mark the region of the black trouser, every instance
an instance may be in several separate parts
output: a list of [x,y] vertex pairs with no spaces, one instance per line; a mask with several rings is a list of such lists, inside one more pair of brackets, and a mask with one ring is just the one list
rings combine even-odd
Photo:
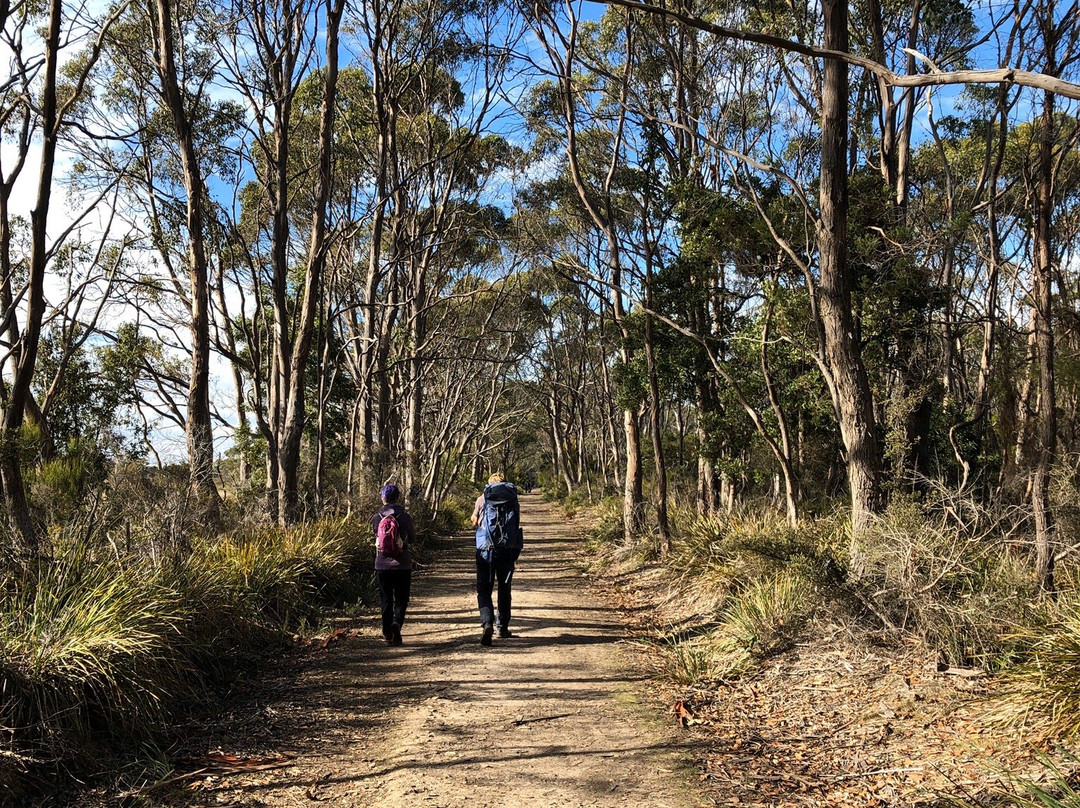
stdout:
[[511,586],[514,569],[514,561],[498,561],[490,562],[484,559],[481,553],[478,549],[476,554],[477,598],[481,623],[495,623],[492,594],[497,582],[498,622],[501,628],[509,628],[511,613]]
[[390,638],[392,634],[392,625],[397,624],[399,628],[403,625],[407,606],[410,597],[412,569],[395,569],[393,570],[377,570],[376,575],[380,596],[382,615],[382,632],[385,637]]

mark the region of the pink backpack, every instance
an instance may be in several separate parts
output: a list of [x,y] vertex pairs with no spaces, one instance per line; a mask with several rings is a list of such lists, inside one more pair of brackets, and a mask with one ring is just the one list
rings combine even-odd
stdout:
[[404,540],[397,521],[392,513],[383,516],[378,525],[376,532],[376,545],[378,553],[385,556],[396,557],[401,555],[404,549]]

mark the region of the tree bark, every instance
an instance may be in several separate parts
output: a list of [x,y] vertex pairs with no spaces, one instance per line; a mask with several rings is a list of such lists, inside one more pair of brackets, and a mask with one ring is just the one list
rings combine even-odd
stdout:
[[186,197],[186,223],[188,231],[188,259],[192,352],[187,408],[186,427],[190,485],[204,517],[213,525],[220,518],[220,499],[213,477],[213,441],[209,389],[210,342],[209,317],[210,294],[208,262],[205,240],[205,207],[206,191],[195,145],[194,131],[183,90],[179,83],[178,67],[175,60],[175,27],[170,0],[155,0],[156,21],[154,47],[163,100],[170,116],[180,153]]
[[[827,363],[835,393],[838,420],[843,441],[851,501],[851,548],[852,570],[857,577],[861,572],[859,538],[883,503],[880,482],[882,460],[868,379],[863,363],[852,310],[852,279],[847,260],[847,232],[848,192],[846,163],[848,123],[848,66],[841,59],[828,59],[825,64],[822,92],[822,133],[818,239],[820,262],[819,300]],[[846,0],[824,0],[825,45],[829,51],[846,51],[848,47],[848,13]]]

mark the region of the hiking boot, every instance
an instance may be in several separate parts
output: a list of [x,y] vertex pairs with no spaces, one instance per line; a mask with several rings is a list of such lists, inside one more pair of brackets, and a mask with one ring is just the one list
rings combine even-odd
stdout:
[[479,643],[484,646],[490,646],[492,643],[492,638],[494,631],[494,627],[492,623],[488,622],[483,624],[483,632]]
[[511,632],[508,627],[500,626],[498,633],[499,638],[510,638],[514,636]]
[[397,624],[393,624],[391,631],[390,644],[394,646],[401,646],[403,642],[400,630],[400,626]]

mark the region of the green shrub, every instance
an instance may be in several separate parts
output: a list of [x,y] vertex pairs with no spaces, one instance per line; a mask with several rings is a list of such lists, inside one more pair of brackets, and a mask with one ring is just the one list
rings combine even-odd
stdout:
[[812,583],[797,569],[789,569],[772,576],[754,581],[726,607],[722,615],[720,633],[731,641],[732,645],[757,658],[765,658],[786,650],[792,646],[809,619],[815,601]]
[[99,485],[105,478],[106,461],[102,453],[91,444],[72,440],[66,448],[63,454],[48,461],[28,468],[27,483],[31,505],[49,524],[58,525],[77,517],[79,507],[92,488]]
[[590,523],[585,532],[585,542],[590,554],[601,554],[608,553],[622,544],[623,534],[622,501],[608,500],[596,508],[591,513]]
[[683,529],[674,544],[671,566],[681,588],[710,593],[722,600],[731,590],[748,587],[755,580],[771,577],[789,567],[798,567],[805,578],[823,583],[835,583],[839,580],[841,568],[837,558],[837,536],[841,533],[834,519],[807,521],[795,529],[774,513],[757,514],[739,513],[731,515],[699,516],[695,514],[680,514],[675,521]]
[[470,520],[475,500],[475,496],[470,497],[464,494],[454,494],[443,501],[440,506],[433,525],[434,529],[440,533],[446,535],[462,531],[471,527]]

